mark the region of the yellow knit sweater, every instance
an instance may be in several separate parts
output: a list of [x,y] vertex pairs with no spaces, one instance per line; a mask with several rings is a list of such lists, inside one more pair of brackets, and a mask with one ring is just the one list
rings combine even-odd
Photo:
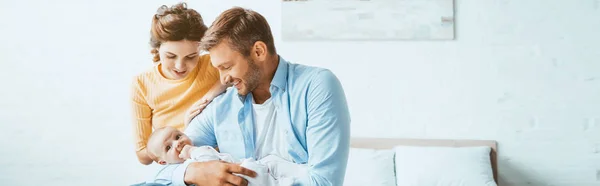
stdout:
[[199,57],[198,65],[185,78],[177,80],[171,80],[164,77],[159,70],[160,64],[154,65],[154,67],[136,76],[132,84],[132,94],[131,98],[132,102],[134,139],[136,150],[140,151],[145,149],[148,138],[154,129],[170,126],[174,127],[180,130],[184,130],[184,115],[187,109],[204,96],[219,79],[219,72],[210,64],[210,55],[204,55]]

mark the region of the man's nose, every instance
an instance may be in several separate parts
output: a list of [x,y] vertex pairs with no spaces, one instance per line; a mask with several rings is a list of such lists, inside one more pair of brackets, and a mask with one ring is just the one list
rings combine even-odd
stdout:
[[221,74],[221,79],[220,77],[221,81],[221,84],[226,85],[228,85],[230,83],[231,79],[231,77],[229,75],[225,74]]

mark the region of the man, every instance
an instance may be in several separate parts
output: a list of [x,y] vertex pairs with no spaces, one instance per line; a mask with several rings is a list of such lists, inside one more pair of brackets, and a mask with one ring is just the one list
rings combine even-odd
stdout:
[[[290,63],[277,54],[269,25],[263,16],[251,10],[235,7],[222,13],[210,27],[201,42],[201,47],[210,53],[212,64],[219,70],[222,83],[233,85],[228,91],[215,99],[201,114],[192,120],[185,132],[196,146],[203,145],[218,146],[220,152],[230,154],[237,158],[251,158],[260,159],[267,156],[275,156],[292,163],[283,166],[297,166],[299,174],[295,174],[295,182],[299,185],[343,185],[349,150],[350,132],[350,117],[343,89],[335,75],[329,70]],[[242,174],[254,177],[255,173],[238,165],[216,161],[166,166],[160,173],[156,180],[175,185],[193,184],[200,185],[247,185],[247,180],[233,174]]]

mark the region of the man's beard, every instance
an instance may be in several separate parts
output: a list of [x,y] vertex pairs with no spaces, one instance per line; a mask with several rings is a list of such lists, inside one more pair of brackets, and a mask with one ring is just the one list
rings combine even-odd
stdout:
[[260,78],[260,71],[258,67],[254,61],[252,59],[248,58],[248,70],[245,75],[244,73],[243,80],[244,87],[240,90],[239,89],[238,94],[244,96],[248,94],[250,92],[257,88]]

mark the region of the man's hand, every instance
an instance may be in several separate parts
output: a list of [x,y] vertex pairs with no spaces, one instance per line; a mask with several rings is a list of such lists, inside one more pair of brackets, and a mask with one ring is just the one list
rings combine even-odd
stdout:
[[243,178],[232,174],[235,173],[245,175],[253,178],[256,177],[256,173],[237,164],[229,163],[221,161],[210,161],[206,162],[194,162],[190,164],[187,168],[184,178],[186,184],[194,184],[200,186],[247,186],[248,182]]
[[188,125],[190,121],[196,116],[201,113],[206,106],[212,101],[212,99],[202,98],[191,106],[186,112],[184,118],[184,123],[187,128]]

